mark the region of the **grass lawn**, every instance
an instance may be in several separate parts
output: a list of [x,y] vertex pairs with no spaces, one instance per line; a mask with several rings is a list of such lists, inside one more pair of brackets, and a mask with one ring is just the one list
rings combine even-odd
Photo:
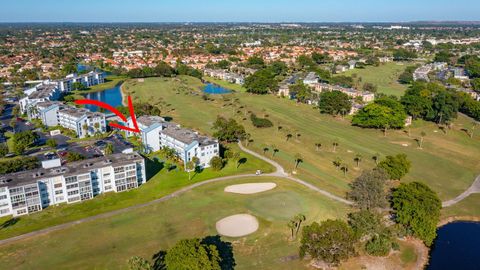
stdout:
[[102,91],[106,89],[112,88],[120,84],[124,81],[125,81],[127,77],[123,76],[109,76],[105,78],[105,83],[93,86],[86,90],[81,90],[73,91],[74,94],[84,95],[84,94]]
[[[461,128],[470,128],[471,119],[461,115],[454,123],[453,129],[444,134],[434,123],[418,121],[410,128],[410,138],[404,130],[390,131],[386,138],[381,131],[352,127],[348,121],[321,114],[310,105],[298,104],[293,101],[268,95],[261,96],[238,92],[225,95],[210,95],[212,100],[203,101],[199,88],[200,80],[189,77],[181,76],[176,78],[148,78],[142,83],[128,80],[124,85],[124,90],[136,99],[156,104],[161,108],[163,116],[171,117],[174,121],[207,134],[212,134],[211,127],[217,115],[233,117],[243,124],[252,136],[253,142],[248,146],[259,153],[267,146],[266,156],[272,157],[272,144],[280,150],[274,158],[289,171],[293,170],[295,153],[301,154],[303,161],[297,171],[298,177],[341,196],[349,190],[348,184],[364,170],[375,166],[372,156],[378,153],[383,157],[404,152],[412,162],[411,171],[403,181],[421,181],[426,183],[439,193],[442,200],[450,199],[460,194],[469,186],[480,171],[480,133],[471,140]],[[248,111],[256,113],[257,117],[268,117],[274,124],[274,128],[258,129],[253,127],[248,116]],[[331,164],[338,156],[350,167],[346,177]],[[417,142],[422,131],[426,132],[423,150],[418,149]],[[363,157],[358,169],[354,159],[357,153]],[[334,153],[332,145],[333,141],[338,141],[339,145]],[[321,151],[316,151],[315,143],[322,143]],[[287,141],[286,134],[292,134],[293,138]],[[296,133],[300,134],[297,140]]]
[[[156,252],[169,248],[180,239],[216,235],[215,224],[219,219],[238,213],[248,213],[257,217],[260,224],[259,230],[249,236],[238,238],[221,238],[232,243],[237,269],[307,269],[308,261],[300,261],[294,257],[298,254],[298,241],[288,241],[290,231],[286,225],[288,218],[299,213],[304,213],[307,218],[306,224],[316,221],[338,218],[345,218],[348,208],[298,184],[279,179],[254,177],[250,179],[234,180],[228,183],[216,183],[197,188],[171,200],[112,217],[81,224],[73,227],[0,247],[0,255],[3,268],[8,269],[127,269],[126,261],[135,255],[150,259]],[[273,181],[279,185],[274,189],[263,193],[248,195],[225,193],[223,190],[227,185],[260,181]]]
[[241,85],[232,83],[222,80],[210,77],[204,76],[203,79],[207,81],[218,85],[224,88],[232,90],[239,92],[246,92],[246,89]]
[[[169,172],[163,168],[161,160],[156,161],[146,160],[148,182],[137,189],[126,192],[118,193],[109,193],[100,195],[91,200],[76,204],[53,206],[49,207],[42,211],[31,215],[19,217],[17,222],[12,226],[0,229],[0,239],[3,239],[60,224],[103,213],[118,209],[151,201],[171,193],[183,187],[209,179],[229,175],[250,173],[254,173],[257,169],[270,173],[273,169],[270,165],[243,152],[241,156],[247,158],[247,162],[237,169],[233,163],[227,164],[225,168],[217,172],[210,169],[207,169],[188,180],[188,174],[180,169],[173,170]],[[10,219],[10,217],[0,218],[0,224],[2,224]],[[231,145],[232,148],[238,149],[236,145]]]
[[476,217],[480,217],[480,194],[471,194],[471,195],[462,201],[450,207],[449,207],[442,209],[442,218],[446,218],[456,216],[461,216],[465,217],[469,216]]
[[387,94],[392,95],[400,96],[404,93],[407,88],[407,86],[401,84],[397,81],[400,74],[403,73],[406,67],[410,65],[409,63],[402,63],[392,62],[383,64],[377,67],[372,66],[368,66],[363,69],[358,69],[350,70],[346,72],[339,74],[340,75],[350,76],[357,73],[357,76],[362,78],[362,84],[367,82],[376,85],[378,88],[378,92]]

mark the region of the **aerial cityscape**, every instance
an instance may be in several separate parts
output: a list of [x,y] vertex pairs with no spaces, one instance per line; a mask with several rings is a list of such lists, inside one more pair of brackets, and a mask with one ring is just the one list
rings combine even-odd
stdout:
[[480,269],[480,42],[480,3],[467,0],[451,1],[396,1],[312,0],[220,1],[86,0],[81,2],[24,0],[1,3],[0,23],[0,269],[119,269],[144,270],[311,269],[386,269]]

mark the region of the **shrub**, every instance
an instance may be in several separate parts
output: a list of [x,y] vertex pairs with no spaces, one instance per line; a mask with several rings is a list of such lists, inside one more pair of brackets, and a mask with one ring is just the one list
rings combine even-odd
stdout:
[[255,115],[256,114],[251,114],[250,117],[251,120],[253,125],[258,128],[268,128],[273,126],[273,123],[269,120],[265,118],[260,118]]
[[392,244],[391,240],[387,237],[383,236],[374,236],[370,241],[369,240],[365,246],[365,249],[367,253],[373,256],[385,256],[389,253],[392,246]]
[[224,162],[222,158],[217,156],[211,159],[209,164],[213,170],[217,171],[221,170],[224,166]]

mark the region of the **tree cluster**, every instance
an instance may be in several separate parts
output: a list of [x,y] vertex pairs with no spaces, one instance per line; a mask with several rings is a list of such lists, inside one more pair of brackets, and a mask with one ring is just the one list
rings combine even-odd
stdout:
[[231,118],[227,120],[226,118],[217,115],[217,118],[213,125],[214,134],[212,135],[221,141],[230,142],[235,142],[243,139],[246,135],[245,128],[234,119]]
[[27,170],[35,169],[39,167],[39,163],[37,158],[35,157],[17,157],[19,158],[7,159],[9,160],[0,161],[0,174],[4,174]]
[[327,92],[322,92],[319,97],[319,101],[318,106],[321,113],[333,115],[343,114],[344,115],[350,111],[352,107],[352,102],[349,96],[343,92],[337,91],[329,91]]

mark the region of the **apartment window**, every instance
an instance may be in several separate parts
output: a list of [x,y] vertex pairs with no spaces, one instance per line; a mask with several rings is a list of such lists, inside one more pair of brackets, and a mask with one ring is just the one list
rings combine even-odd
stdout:
[[5,214],[9,212],[9,209],[1,209],[0,211],[0,215],[1,215]]
[[17,211],[17,215],[21,215],[26,213],[26,209],[22,209]]
[[77,190],[73,190],[75,191],[71,191],[66,194],[69,196],[70,196],[78,194],[80,192]]
[[55,193],[55,195],[63,194],[63,190],[56,190]]
[[64,199],[64,197],[62,196],[58,196],[60,197],[56,197],[56,201],[63,201]]
[[54,188],[61,188],[62,187],[62,183],[56,183],[58,184],[54,184]]
[[113,188],[109,185],[107,186],[105,186],[105,190],[110,190]]
[[66,189],[67,187],[67,191],[69,189],[77,188],[78,186],[78,185],[76,182],[75,184],[67,185]]
[[3,200],[7,198],[7,195],[1,195],[0,198],[0,200]]

